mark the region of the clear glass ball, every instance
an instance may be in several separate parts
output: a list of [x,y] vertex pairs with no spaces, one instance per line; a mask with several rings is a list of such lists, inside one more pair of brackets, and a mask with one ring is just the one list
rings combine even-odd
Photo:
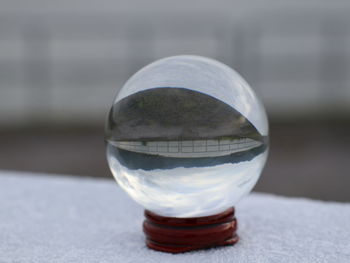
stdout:
[[162,59],[150,64],[139,71],[128,80],[117,95],[109,113],[106,127],[107,159],[112,172],[119,185],[137,202],[147,209],[162,216],[175,217],[194,217],[207,216],[219,213],[233,206],[245,195],[250,192],[257,181],[265,163],[268,151],[268,123],[264,108],[251,88],[239,74],[227,66],[215,60],[196,56],[175,56]]

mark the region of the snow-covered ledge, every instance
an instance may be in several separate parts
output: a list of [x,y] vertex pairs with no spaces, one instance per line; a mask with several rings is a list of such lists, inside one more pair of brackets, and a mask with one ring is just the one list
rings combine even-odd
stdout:
[[0,263],[19,262],[34,263],[65,262],[182,262],[335,262],[350,262],[350,204],[316,201],[299,198],[288,198],[264,194],[253,193],[240,202],[236,211],[239,223],[240,242],[234,246],[218,248],[175,255],[153,251],[146,248],[141,227],[143,219],[143,209],[132,201],[117,185],[113,180],[99,179],[85,179],[63,176],[58,176],[2,171],[0,175]]

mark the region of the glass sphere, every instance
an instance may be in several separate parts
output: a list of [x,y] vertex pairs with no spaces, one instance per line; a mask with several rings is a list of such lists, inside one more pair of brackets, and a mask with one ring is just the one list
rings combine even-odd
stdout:
[[150,64],[139,71],[128,80],[117,95],[109,113],[106,127],[107,159],[112,172],[119,185],[137,202],[147,209],[162,216],[175,217],[194,217],[207,216],[219,213],[233,206],[245,195],[250,192],[257,181],[267,158],[268,146],[268,123],[264,108],[251,88],[239,74],[227,66],[215,60],[196,56],[176,56],[162,59]]

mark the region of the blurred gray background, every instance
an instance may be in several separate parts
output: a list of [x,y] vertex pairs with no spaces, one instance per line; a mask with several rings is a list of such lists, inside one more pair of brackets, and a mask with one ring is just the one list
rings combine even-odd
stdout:
[[209,1],[175,1],[153,0],[146,1],[120,0],[109,1],[55,0],[50,1],[38,0],[0,0],[0,169],[16,170],[85,176],[112,177],[105,159],[103,133],[105,117],[114,97],[125,81],[140,68],[155,60],[166,56],[182,54],[193,54],[215,58],[236,69],[251,85],[265,105],[270,119],[271,145],[270,158],[255,190],[293,196],[302,196],[327,200],[350,201],[350,6],[349,1],[270,1],[266,0],[234,1],[223,0]]

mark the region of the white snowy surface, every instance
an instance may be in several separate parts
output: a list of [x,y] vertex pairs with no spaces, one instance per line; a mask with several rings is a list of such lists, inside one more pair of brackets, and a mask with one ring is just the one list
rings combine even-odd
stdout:
[[217,248],[174,255],[153,251],[146,248],[141,227],[143,219],[143,209],[137,205],[111,180],[76,178],[17,173],[2,171],[0,175],[0,263],[80,262],[205,262],[346,262],[350,262],[350,204],[324,202],[298,198],[288,198],[264,194],[251,194],[239,203],[237,210],[239,225],[240,242],[234,246]]

